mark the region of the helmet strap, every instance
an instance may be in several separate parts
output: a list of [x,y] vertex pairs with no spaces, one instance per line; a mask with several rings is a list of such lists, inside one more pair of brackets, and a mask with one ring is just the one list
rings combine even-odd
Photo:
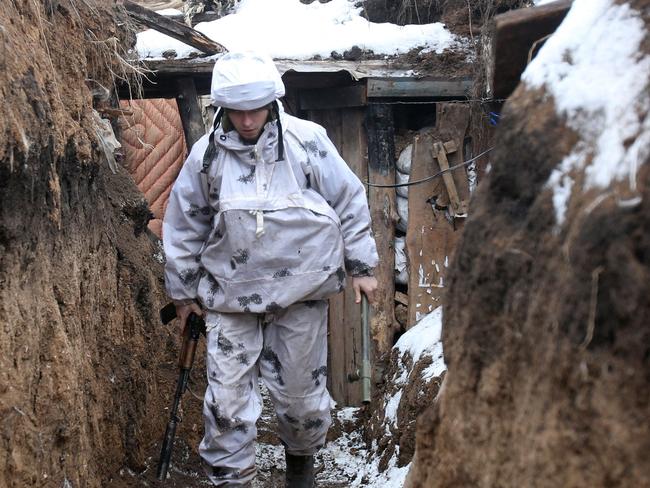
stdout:
[[280,117],[279,108],[277,100],[274,100],[272,104],[272,110],[275,116],[278,130],[278,157],[276,161],[280,161],[284,160],[284,146],[282,126]]

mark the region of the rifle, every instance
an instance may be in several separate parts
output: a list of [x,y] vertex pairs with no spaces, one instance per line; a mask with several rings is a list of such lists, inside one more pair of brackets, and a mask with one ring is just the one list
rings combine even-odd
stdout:
[[[167,425],[161,450],[157,472],[157,479],[161,481],[165,480],[170,463],[176,428],[181,419],[178,415],[178,410],[181,397],[188,387],[188,382],[194,358],[197,345],[201,334],[205,335],[206,331],[204,319],[192,312],[187,319],[187,324],[184,330],[183,340],[179,358],[179,376],[169,421]],[[160,310],[160,317],[163,324],[167,324],[176,317],[176,309],[174,303],[169,303]]]

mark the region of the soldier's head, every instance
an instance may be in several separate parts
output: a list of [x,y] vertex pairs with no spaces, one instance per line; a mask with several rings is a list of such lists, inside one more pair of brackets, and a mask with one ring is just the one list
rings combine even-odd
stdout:
[[238,133],[244,141],[256,141],[263,129],[266,122],[270,119],[276,100],[284,95],[285,89],[281,78],[271,58],[262,54],[250,52],[230,52],[225,54],[216,61],[214,67],[211,86],[211,97],[213,105],[224,109],[227,120]]

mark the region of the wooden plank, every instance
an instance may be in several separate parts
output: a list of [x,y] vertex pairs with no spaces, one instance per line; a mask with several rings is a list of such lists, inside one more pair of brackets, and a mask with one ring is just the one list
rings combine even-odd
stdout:
[[[529,54],[535,43],[542,40],[554,32],[563,20],[572,4],[572,0],[562,0],[539,6],[513,10],[495,17],[488,28],[487,44],[490,61],[486,64],[488,88],[488,95],[498,99],[505,99],[512,93],[518,84],[521,76],[528,63]],[[540,42],[537,47],[542,47]]]
[[[396,202],[396,194],[394,188],[382,188],[370,187],[368,192],[373,231],[379,256],[379,264],[375,271],[375,275],[378,281],[377,302],[372,308],[371,319],[371,333],[373,338],[374,358],[378,358],[392,348],[394,335],[400,326],[395,319],[394,247],[395,223],[397,219]],[[395,184],[395,157],[393,112],[391,105],[374,104],[368,106],[366,121],[368,144],[368,181],[377,184]]]
[[408,78],[397,79],[369,78],[367,82],[367,94],[368,98],[384,97],[464,97],[469,94],[473,84],[473,81],[469,79],[453,80],[439,79],[421,79],[415,80]]
[[338,108],[344,108],[365,106],[367,103],[366,90],[365,85],[360,83],[354,85],[327,89],[319,88],[321,89],[304,90],[300,92],[300,108],[303,110],[318,110]]
[[171,59],[169,60],[144,60],[143,63],[145,68],[160,74],[171,75],[191,75],[202,74],[211,76],[214,66],[214,60],[198,60],[194,59],[191,63],[187,60],[179,59],[180,60]]
[[[466,215],[466,210],[465,205],[461,205],[461,201],[457,191],[452,173],[448,171],[450,167],[447,157],[447,151],[445,145],[440,142],[435,142],[433,146],[433,153],[437,159],[441,171],[446,171],[442,176],[448,194],[453,215],[456,216]],[[449,146],[453,146],[455,148],[455,144],[448,144]],[[455,149],[452,151],[448,151],[451,153],[455,152]]]
[[123,5],[129,15],[137,21],[151,28],[189,45],[200,51],[210,55],[221,53],[227,51],[225,47],[213,41],[203,34],[182,23],[177,22],[135,3],[130,0],[123,0]]
[[[361,309],[359,304],[354,303],[354,295],[349,278],[345,292],[330,298],[328,356],[328,388],[333,398],[338,404],[346,406],[357,406],[361,404],[362,398],[361,383],[359,379],[362,361],[361,354]],[[325,127],[330,138],[343,158],[357,175],[363,177],[364,172],[366,148],[363,136],[363,109],[350,109],[348,110],[317,110],[308,112],[309,119]]]
[[[406,239],[406,249],[409,265],[409,283],[408,292],[409,300],[407,329],[412,327],[420,316],[427,314],[441,304],[446,282],[448,267],[465,219],[448,220],[445,209],[450,200],[442,178],[437,178],[421,184],[409,187],[409,218]],[[462,147],[469,120],[469,108],[462,104],[449,104],[439,103],[437,107],[436,127],[432,131],[416,136],[414,142],[410,181],[422,179],[441,170],[432,150],[434,143],[451,139],[458,148]],[[467,200],[469,196],[469,187],[466,173],[463,168],[452,173],[459,200]],[[449,165],[454,165],[462,161],[463,155],[462,149],[458,150],[448,155]],[[432,196],[440,209],[434,208],[431,203]]]
[[[348,277],[347,285],[344,295],[345,333],[345,362],[348,372],[347,401],[349,406],[360,406],[362,402],[362,383],[360,379],[362,364],[362,328],[361,305],[356,303],[350,277]],[[364,129],[365,110],[361,108],[351,108],[336,111],[338,118],[337,123],[340,129],[337,146],[341,155],[355,174],[364,182],[367,177],[367,147]]]
[[177,84],[178,94],[176,98],[181,119],[188,150],[205,134],[205,127],[202,116],[201,109],[195,85],[192,78],[181,78],[176,80]]

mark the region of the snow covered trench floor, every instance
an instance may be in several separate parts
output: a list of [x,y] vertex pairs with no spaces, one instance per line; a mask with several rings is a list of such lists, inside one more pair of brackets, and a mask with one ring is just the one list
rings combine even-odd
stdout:
[[[361,486],[382,488],[401,487],[410,466],[398,468],[393,465],[381,474],[378,470],[379,458],[370,453],[361,436],[362,431],[357,416],[360,408],[343,408],[332,411],[333,423],[331,431],[338,434],[337,438],[329,441],[316,457],[317,486],[322,488],[349,487]],[[259,442],[257,448],[257,461],[258,473],[253,488],[284,487],[284,450],[283,445]],[[266,429],[270,429],[271,438],[275,437],[275,415],[264,388],[265,407],[258,425],[260,439],[264,438]]]
[[[361,436],[362,428],[357,418],[360,408],[343,408],[332,411],[333,424],[330,430],[329,441],[316,457],[317,482],[318,488],[365,487],[390,488],[402,486],[409,467],[396,468],[393,464],[381,474],[378,470],[379,457],[371,455]],[[203,474],[195,448],[190,448],[183,438],[177,438],[174,447],[171,465],[165,482],[158,482],[155,477],[158,459],[159,445],[154,446],[149,457],[146,461],[147,468],[143,473],[136,473],[124,467],[109,484],[109,488],[128,488],[155,486],[165,486],[171,488],[189,488],[213,486]],[[252,488],[283,488],[285,471],[284,450],[276,435],[276,417],[265,387],[261,386],[262,394],[264,398],[264,407],[261,418],[258,420],[257,475]]]

